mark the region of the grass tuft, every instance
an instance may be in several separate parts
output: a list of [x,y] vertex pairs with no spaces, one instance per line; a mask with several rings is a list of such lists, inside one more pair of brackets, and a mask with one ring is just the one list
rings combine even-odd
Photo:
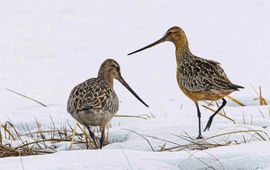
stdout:
[[[0,126],[0,158],[4,157],[17,156],[38,155],[54,153],[58,151],[58,144],[65,142],[70,144],[65,150],[70,150],[76,148],[81,148],[87,145],[87,148],[94,149],[95,147],[93,144],[93,142],[83,128],[78,124],[73,128],[70,125],[61,127],[61,129],[57,129],[53,122],[52,128],[48,130],[43,130],[41,124],[36,120],[37,130],[31,131],[27,125],[22,128],[26,131],[23,133],[19,133],[15,126],[11,122],[7,122]],[[90,143],[86,143],[86,137]]]

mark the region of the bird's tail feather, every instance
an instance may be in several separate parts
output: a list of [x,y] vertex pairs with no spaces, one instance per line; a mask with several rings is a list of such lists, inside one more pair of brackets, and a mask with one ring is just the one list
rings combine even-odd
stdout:
[[228,84],[229,88],[233,89],[238,90],[241,88],[245,88],[239,85],[233,84]]

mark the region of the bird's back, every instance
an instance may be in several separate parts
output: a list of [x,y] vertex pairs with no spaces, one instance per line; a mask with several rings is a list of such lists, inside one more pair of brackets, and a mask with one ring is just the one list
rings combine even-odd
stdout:
[[[237,89],[242,87],[237,85],[232,84],[222,68],[219,63],[214,61],[205,59],[193,55],[191,56],[181,58],[181,63],[180,61],[177,70],[177,79],[180,87],[187,95],[192,98],[193,97],[189,95],[194,94],[200,100],[212,100],[210,99],[216,100],[225,96],[229,94],[234,91],[239,90]],[[187,93],[192,93],[188,95]],[[199,94],[202,96],[197,96]],[[213,96],[216,95],[216,97]]]
[[114,114],[118,111],[119,103],[118,98],[112,87],[106,82],[103,79],[99,78],[91,78],[78,85],[74,87],[70,94],[68,101],[67,107],[67,111],[72,114],[77,114],[80,112],[84,112],[89,113],[93,112],[98,113],[98,112]]

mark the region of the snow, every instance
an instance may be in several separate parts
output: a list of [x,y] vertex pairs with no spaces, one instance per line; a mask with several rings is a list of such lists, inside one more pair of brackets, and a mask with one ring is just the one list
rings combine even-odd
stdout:
[[100,151],[96,150],[86,151],[88,150],[80,151],[63,151],[53,154],[41,156],[33,156],[23,157],[3,158],[0,160],[1,166],[0,164],[1,169],[20,169],[23,167],[28,170],[34,170],[38,169],[43,170],[48,169],[52,170],[69,169],[75,170],[88,169],[100,169],[104,170],[117,169],[140,169],[144,170],[149,169],[155,169],[159,170],[168,169],[213,169],[211,168],[220,169],[265,169],[269,168],[270,154],[265,148],[270,147],[268,142],[245,144],[237,146],[232,146],[216,148],[205,151],[168,152],[147,152],[130,150],[114,149]]
[[[53,119],[56,127],[60,127],[68,122],[73,126],[76,122],[66,111],[66,104],[69,93],[74,86],[88,78],[96,76],[100,64],[107,58],[115,58],[121,66],[122,75],[134,90],[151,108],[146,108],[138,101],[119,83],[115,82],[115,90],[121,102],[118,115],[150,115],[149,119],[129,118],[114,118],[109,137],[110,144],[105,146],[103,150],[87,150],[75,148],[71,151],[64,151],[68,143],[60,144],[57,153],[48,155],[0,158],[0,169],[22,169],[22,163],[25,170],[36,169],[194,169],[207,169],[208,165],[216,169],[270,169],[270,150],[269,141],[260,141],[254,132],[233,134],[210,139],[209,142],[243,141],[243,137],[251,143],[213,148],[202,151],[196,150],[169,152],[153,152],[147,141],[131,131],[141,134],[148,139],[155,150],[159,150],[165,143],[167,148],[177,145],[160,139],[166,140],[179,144],[184,144],[188,142],[176,136],[188,134],[194,139],[197,135],[197,118],[195,105],[180,91],[175,78],[176,65],[175,61],[174,46],[169,43],[164,43],[140,53],[130,56],[125,55],[158,39],[172,26],[177,25],[184,29],[189,40],[191,51],[199,56],[220,62],[232,82],[247,87],[231,95],[247,105],[243,107],[239,107],[228,99],[228,104],[225,109],[227,116],[233,119],[235,123],[220,116],[216,116],[210,130],[202,134],[206,138],[228,132],[247,130],[258,130],[265,139],[269,139],[270,129],[269,125],[270,121],[269,106],[259,106],[259,101],[253,99],[257,97],[251,86],[257,88],[261,84],[263,97],[269,100],[270,92],[270,76],[268,72],[270,64],[269,56],[270,50],[270,24],[267,20],[270,13],[270,2],[266,0],[239,0],[218,2],[213,0],[201,1],[123,1],[42,1],[27,0],[23,1],[6,1],[0,5],[0,94],[1,102],[0,123],[12,122],[21,133],[26,123],[33,132],[37,129],[36,120],[41,124],[43,129],[51,128]],[[48,105],[47,109],[31,101],[6,91],[5,87],[32,97]],[[202,122],[204,126],[212,112],[201,107],[202,115]]]

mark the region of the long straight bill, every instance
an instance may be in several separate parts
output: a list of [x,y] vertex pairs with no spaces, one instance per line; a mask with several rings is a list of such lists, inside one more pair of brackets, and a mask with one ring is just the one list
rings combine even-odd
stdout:
[[126,82],[121,76],[119,80],[135,97],[147,107],[150,107],[138,96]]
[[129,55],[131,55],[138,52],[142,51],[146,49],[154,46],[160,43],[164,42],[164,37],[162,37],[162,38],[156,41],[155,42],[148,45],[142,48],[128,54]]

